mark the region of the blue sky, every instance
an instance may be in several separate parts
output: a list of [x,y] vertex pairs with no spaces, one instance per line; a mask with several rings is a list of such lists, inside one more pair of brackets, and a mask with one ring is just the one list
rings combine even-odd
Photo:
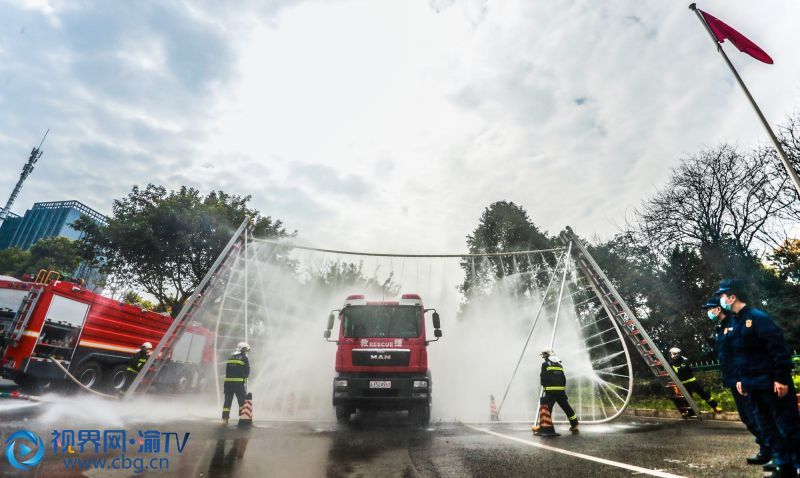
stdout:
[[[743,147],[767,143],[767,137],[685,1],[488,1],[484,0],[239,2],[235,9],[222,2],[66,2],[42,0],[0,1],[0,198],[10,193],[24,160],[47,128],[51,129],[40,164],[25,186],[13,211],[21,213],[35,201],[77,199],[105,213],[135,184],[189,185],[253,196],[253,205],[299,231],[302,241],[325,246],[388,251],[458,251],[485,206],[503,198],[523,204],[536,222],[553,234],[569,223],[582,235],[611,235],[645,196],[661,185],[680,157],[724,140]],[[714,0],[699,5],[752,38],[773,56],[776,65],[764,65],[725,46],[773,125],[797,111],[800,61],[795,51],[800,4],[788,1],[761,3]]]

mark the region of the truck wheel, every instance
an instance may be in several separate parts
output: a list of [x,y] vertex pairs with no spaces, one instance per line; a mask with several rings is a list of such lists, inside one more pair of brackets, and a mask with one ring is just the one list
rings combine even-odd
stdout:
[[191,372],[187,371],[179,374],[177,379],[174,383],[173,391],[177,393],[185,393],[189,391],[193,382]]
[[345,424],[349,423],[350,418],[352,411],[348,408],[344,406],[336,406],[336,419],[339,424]]
[[102,378],[102,370],[100,366],[97,362],[88,362],[81,365],[74,376],[80,383],[89,388],[94,389],[98,388]]
[[419,406],[415,406],[409,410],[409,417],[412,422],[416,425],[422,426],[426,426],[430,423],[431,413],[431,409],[430,405],[423,405]]
[[123,364],[117,366],[112,369],[108,377],[107,387],[110,391],[114,392],[118,392],[124,389],[124,387],[128,378],[126,371],[127,371],[127,364]]

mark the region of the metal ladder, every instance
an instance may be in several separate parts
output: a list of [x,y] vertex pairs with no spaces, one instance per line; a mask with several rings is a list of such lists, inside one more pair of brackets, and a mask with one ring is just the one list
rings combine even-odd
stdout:
[[669,393],[679,412],[686,418],[695,418],[700,419],[699,409],[696,403],[677,376],[674,371],[623,299],[580,240],[568,225],[560,238],[566,244],[573,243],[572,249],[576,264],[583,275],[588,279],[591,286],[608,315],[614,320],[639,353],[653,374],[660,379]]
[[25,331],[32,314],[39,299],[43,291],[42,287],[34,286],[24,300],[20,308],[15,315],[12,321],[14,325],[13,329],[7,331],[7,337],[16,345],[18,344]]
[[173,348],[187,327],[191,324],[195,312],[201,308],[216,286],[216,279],[223,277],[225,273],[232,265],[245,243],[250,226],[250,220],[248,216],[240,225],[228,243],[212,265],[170,326],[125,394],[124,399],[131,399],[135,393],[145,393],[153,383],[162,367],[170,361]]

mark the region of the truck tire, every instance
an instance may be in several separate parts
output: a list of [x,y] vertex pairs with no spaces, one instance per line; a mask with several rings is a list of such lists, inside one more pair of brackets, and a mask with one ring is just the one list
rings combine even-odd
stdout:
[[429,404],[412,407],[409,411],[409,417],[412,422],[416,425],[421,426],[426,426],[430,423],[431,413],[431,408]]
[[121,364],[113,368],[107,376],[106,388],[112,392],[121,392],[124,388],[128,379],[127,372],[127,364]]
[[83,385],[95,390],[99,388],[102,381],[102,368],[97,362],[89,361],[79,366],[74,376]]
[[341,405],[336,407],[336,419],[339,424],[345,424],[349,423],[350,417],[352,413],[351,409]]
[[189,371],[184,371],[179,373],[174,383],[173,388],[174,393],[186,393],[190,391],[192,387],[193,381],[193,374]]

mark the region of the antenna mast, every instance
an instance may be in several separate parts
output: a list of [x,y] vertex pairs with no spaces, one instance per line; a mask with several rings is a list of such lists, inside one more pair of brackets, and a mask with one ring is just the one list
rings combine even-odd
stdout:
[[48,129],[42,139],[38,147],[33,148],[29,158],[23,168],[19,179],[6,204],[0,211],[0,226],[6,218],[21,189],[24,182],[33,170],[36,163],[39,160],[43,153],[41,149],[43,143],[50,129]]

